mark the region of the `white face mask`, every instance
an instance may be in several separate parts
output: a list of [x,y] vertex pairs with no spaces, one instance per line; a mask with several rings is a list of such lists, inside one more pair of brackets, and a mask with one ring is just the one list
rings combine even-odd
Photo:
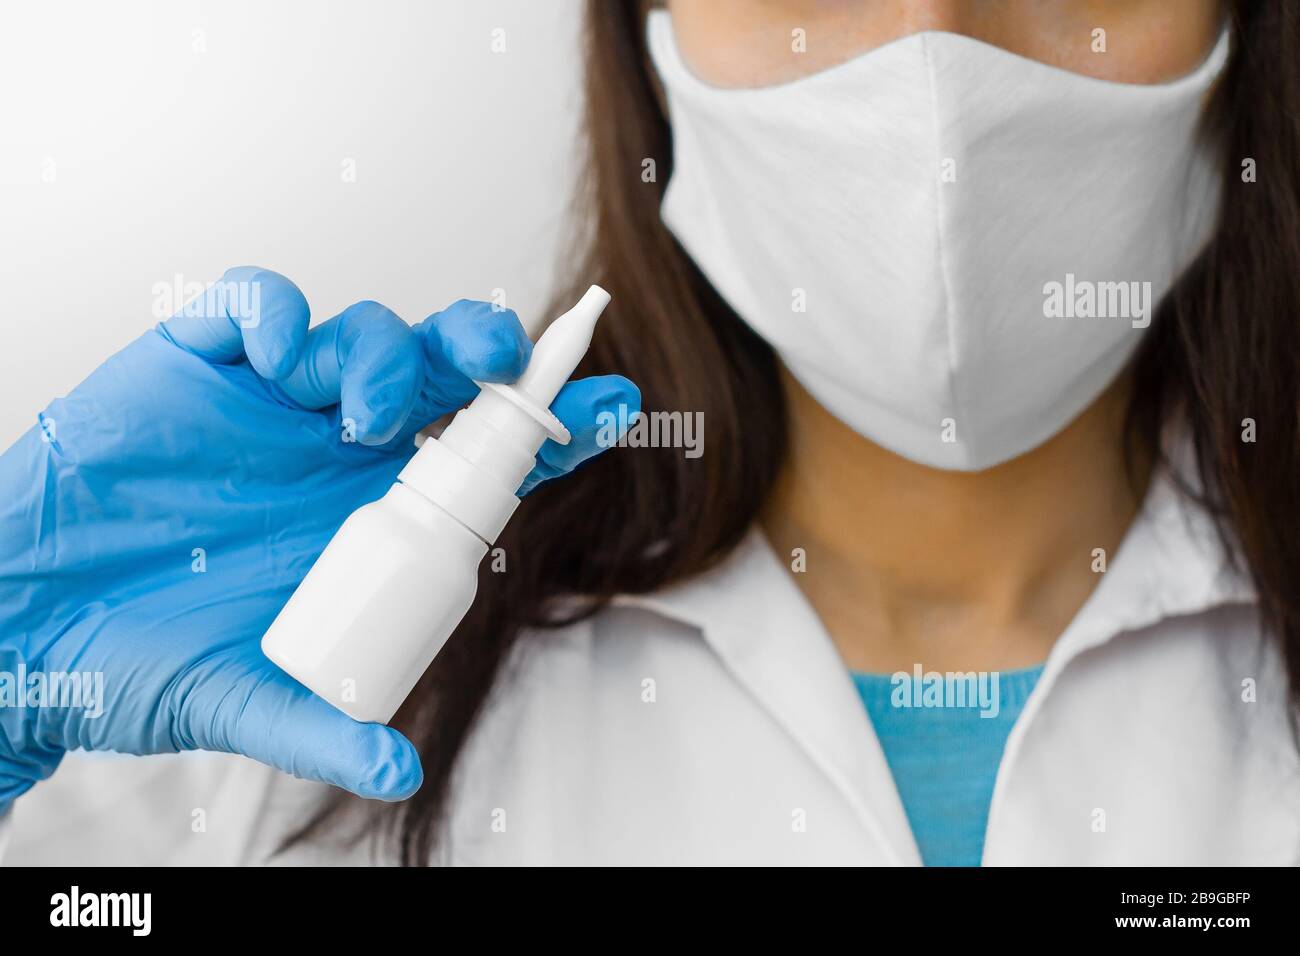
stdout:
[[1160,298],[1199,251],[1213,228],[1219,188],[1213,162],[1195,137],[1200,107],[1228,52],[1226,31],[1204,64],[1183,79],[1157,86],[1121,84],[1070,73],[957,34],[930,32],[909,35],[826,71],[760,90],[712,88],[689,72],[676,46],[669,14],[655,10],[648,23],[651,54],[669,99],[674,169],[662,206],[663,220],[732,309],[773,346],[791,372],[820,403],[863,436],[909,459],[938,468],[979,470],[1021,455],[1060,431],[1110,384],[1133,353]]

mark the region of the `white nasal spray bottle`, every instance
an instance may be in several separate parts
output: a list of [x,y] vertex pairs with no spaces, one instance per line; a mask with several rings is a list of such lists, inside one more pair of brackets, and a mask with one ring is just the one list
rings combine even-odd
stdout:
[[548,437],[567,444],[571,436],[548,408],[589,347],[596,321],[611,298],[605,290],[593,285],[573,308],[555,320],[536,343],[526,370],[512,386],[481,382],[482,392],[450,422],[438,439],[428,439],[400,473],[397,481],[382,498],[357,510],[343,524],[261,640],[266,657],[318,695],[358,721],[388,722],[471,606],[477,590],[477,566],[520,502],[514,494],[533,466],[537,452]]

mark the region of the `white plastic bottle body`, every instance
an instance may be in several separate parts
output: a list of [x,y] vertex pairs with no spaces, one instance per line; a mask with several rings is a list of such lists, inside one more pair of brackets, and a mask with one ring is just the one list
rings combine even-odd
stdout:
[[548,408],[589,347],[596,322],[611,296],[593,285],[573,308],[556,318],[534,347],[528,366],[514,384],[486,383],[467,408],[460,410],[438,438],[429,438],[402,468],[398,481],[383,498],[361,508],[346,520],[261,640],[264,654],[284,671],[341,711],[360,721],[388,723],[470,607],[477,589],[478,565],[519,504],[516,494],[548,437],[564,445],[571,434]]
[[384,497],[354,512],[343,524],[262,639],[262,649],[270,660],[318,695],[357,720],[388,723],[471,605],[477,589],[477,569],[488,547],[482,539],[417,492],[398,483]]

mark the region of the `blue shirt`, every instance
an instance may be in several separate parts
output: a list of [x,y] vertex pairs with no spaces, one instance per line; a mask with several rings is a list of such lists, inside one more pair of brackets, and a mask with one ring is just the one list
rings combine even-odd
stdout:
[[980,866],[993,788],[1006,740],[1042,671],[1042,665],[1022,670],[967,675],[919,674],[851,674],[878,736],[925,866]]

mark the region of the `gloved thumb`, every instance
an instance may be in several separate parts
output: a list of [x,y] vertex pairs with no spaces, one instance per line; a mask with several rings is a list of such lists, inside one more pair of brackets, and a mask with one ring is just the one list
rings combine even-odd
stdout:
[[239,656],[226,660],[216,656],[207,659],[175,687],[178,697],[174,712],[174,736],[179,749],[199,749],[241,754],[295,776],[337,786],[365,798],[392,801],[406,799],[417,791],[423,779],[417,750],[402,734],[384,725],[354,721],[293,680],[268,661],[252,663]]

